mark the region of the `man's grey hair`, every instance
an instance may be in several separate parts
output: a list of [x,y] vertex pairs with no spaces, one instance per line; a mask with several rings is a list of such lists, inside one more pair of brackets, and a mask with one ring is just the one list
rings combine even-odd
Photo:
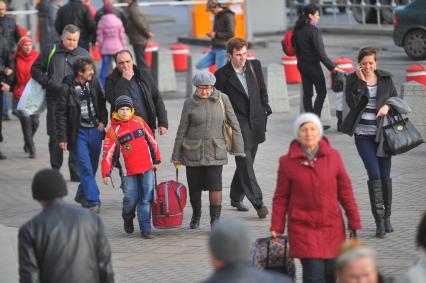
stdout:
[[79,33],[80,33],[80,29],[76,26],[71,24],[67,25],[66,25],[63,30],[62,35],[63,36],[66,34],[64,33],[69,33],[73,34],[78,32]]
[[337,270],[341,270],[346,264],[350,262],[358,259],[364,257],[370,257],[374,259],[375,262],[376,260],[376,252],[372,249],[366,246],[361,246],[363,247],[358,247],[348,251],[344,253],[337,257],[336,262],[336,268]]

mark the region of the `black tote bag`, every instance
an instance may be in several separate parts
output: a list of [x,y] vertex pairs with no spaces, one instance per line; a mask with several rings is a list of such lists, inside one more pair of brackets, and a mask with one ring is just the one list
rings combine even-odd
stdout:
[[403,118],[401,114],[394,115],[388,115],[386,116],[388,120],[389,124],[383,127],[384,145],[384,150],[387,154],[391,155],[395,155],[399,154],[404,153],[414,148],[423,143],[423,139],[421,135],[414,125],[410,122],[408,118]]

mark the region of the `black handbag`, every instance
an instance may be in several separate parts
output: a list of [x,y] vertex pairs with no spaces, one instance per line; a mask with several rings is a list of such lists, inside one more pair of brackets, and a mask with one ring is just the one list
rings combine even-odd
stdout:
[[421,135],[414,125],[410,122],[408,118],[403,118],[401,114],[397,113],[396,115],[387,115],[388,125],[383,126],[384,146],[384,150],[387,154],[391,155],[395,155],[403,153],[408,151],[414,148],[423,143],[423,139]]

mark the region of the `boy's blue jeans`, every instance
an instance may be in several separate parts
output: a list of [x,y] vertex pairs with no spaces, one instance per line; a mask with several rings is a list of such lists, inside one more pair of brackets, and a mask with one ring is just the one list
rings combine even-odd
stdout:
[[74,155],[80,178],[80,183],[75,197],[84,198],[92,205],[101,205],[99,190],[96,181],[96,171],[97,171],[104,133],[95,128],[80,128],[78,134],[76,147]]
[[151,232],[151,203],[153,198],[154,182],[154,174],[152,169],[142,174],[133,175],[124,177],[122,187],[124,195],[122,216],[125,222],[132,222],[135,215],[135,211],[137,207],[137,214],[141,232]]
[[198,69],[203,69],[208,68],[213,65],[216,64],[217,68],[218,69],[225,65],[226,61],[227,55],[226,49],[218,48],[212,48],[205,56],[200,59],[196,65],[197,70]]

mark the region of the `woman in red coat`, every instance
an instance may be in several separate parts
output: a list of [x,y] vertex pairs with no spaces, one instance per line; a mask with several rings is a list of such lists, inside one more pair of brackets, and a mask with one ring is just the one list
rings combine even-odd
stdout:
[[353,193],[351,184],[338,151],[332,148],[327,138],[322,136],[323,128],[319,119],[314,113],[304,113],[297,118],[294,125],[296,139],[292,141],[288,154],[280,158],[276,190],[273,198],[271,228],[272,237],[283,235],[287,220],[290,251],[290,256],[301,260],[303,271],[303,282],[335,282],[335,259],[339,248],[345,239],[345,228],[341,210],[339,204],[344,208],[348,219],[348,226],[352,234],[361,228],[361,223],[358,209]]
[[24,151],[29,154],[29,158],[35,158],[36,153],[34,144],[33,137],[39,125],[39,114],[29,116],[25,116],[16,112],[17,105],[27,83],[31,77],[31,69],[32,65],[40,53],[33,48],[33,40],[29,37],[25,36],[20,39],[15,56],[15,77],[13,87],[13,110],[20,120],[24,138]]

